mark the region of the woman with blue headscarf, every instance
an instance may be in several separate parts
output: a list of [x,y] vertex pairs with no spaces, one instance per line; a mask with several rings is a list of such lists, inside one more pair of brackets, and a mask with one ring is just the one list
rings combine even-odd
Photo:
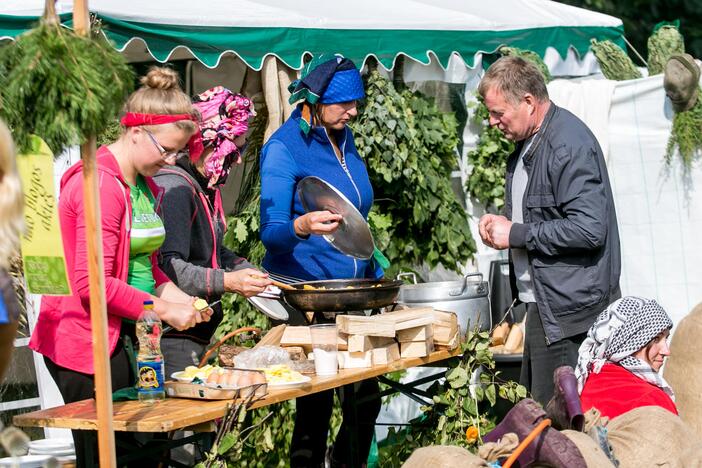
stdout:
[[[261,238],[266,250],[263,266],[273,279],[288,283],[315,280],[382,277],[382,269],[372,260],[360,260],[344,255],[322,237],[338,229],[341,216],[327,211],[306,212],[296,191],[298,182],[307,176],[317,176],[337,188],[366,218],[373,202],[373,192],[364,161],[359,155],[347,123],[357,115],[356,101],[365,96],[361,74],[352,61],[337,55],[321,55],[307,64],[300,79],[290,84],[290,103],[301,102],[289,118],[271,137],[262,150],[261,161]],[[329,422],[333,405],[333,391],[327,391],[296,399],[297,412],[291,447],[291,467],[323,467]],[[354,410],[358,413],[358,459],[364,461],[368,456],[376,418],[381,404],[376,380],[368,380],[356,385],[357,399],[367,401],[351,408],[348,400],[341,395],[343,413]],[[332,466],[349,465],[349,430],[344,422],[338,434],[332,456]],[[368,400],[369,395],[377,396]]]

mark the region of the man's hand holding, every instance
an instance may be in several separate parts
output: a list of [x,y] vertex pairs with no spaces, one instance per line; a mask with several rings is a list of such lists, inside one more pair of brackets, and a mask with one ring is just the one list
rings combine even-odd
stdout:
[[512,224],[512,222],[505,217],[500,215],[488,214],[483,216],[482,216],[479,222],[479,234],[484,244],[496,249],[501,250],[509,248],[509,236]]

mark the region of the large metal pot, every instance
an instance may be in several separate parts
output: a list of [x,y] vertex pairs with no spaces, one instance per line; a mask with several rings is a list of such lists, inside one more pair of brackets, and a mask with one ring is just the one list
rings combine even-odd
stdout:
[[398,303],[413,307],[433,307],[434,309],[453,312],[457,314],[461,334],[465,335],[466,331],[478,325],[481,330],[490,330],[491,322],[487,282],[483,281],[482,273],[469,273],[462,280],[421,283],[417,283],[415,273],[400,273],[397,278],[412,277],[414,284],[403,284],[400,288],[398,299]]

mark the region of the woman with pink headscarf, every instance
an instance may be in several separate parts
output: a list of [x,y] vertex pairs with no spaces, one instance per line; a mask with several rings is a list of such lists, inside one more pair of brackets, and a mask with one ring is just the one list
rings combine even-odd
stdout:
[[[260,293],[271,283],[266,274],[256,269],[243,258],[223,246],[223,238],[226,226],[220,190],[226,179],[232,164],[240,162],[249,120],[255,114],[252,101],[241,94],[235,94],[219,85],[193,98],[193,105],[201,114],[200,130],[202,141],[191,146],[189,156],[178,159],[175,166],[163,169],[156,175],[155,182],[166,190],[162,205],[166,237],[160,251],[159,263],[164,272],[187,294],[203,298],[210,303],[218,300],[227,291],[249,297]],[[223,315],[221,304],[216,304],[210,321],[184,331],[172,330],[163,336],[162,345],[167,375],[183,369],[201,357]]]

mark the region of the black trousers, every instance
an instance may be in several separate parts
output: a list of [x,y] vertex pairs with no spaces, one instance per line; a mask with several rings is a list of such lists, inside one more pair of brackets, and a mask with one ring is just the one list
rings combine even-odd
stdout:
[[[296,399],[295,423],[290,450],[290,468],[317,468],[324,465],[325,454],[327,447],[327,438],[333,406],[334,390],[329,390]],[[367,460],[374,432],[375,422],[381,407],[378,383],[374,378],[356,383],[356,408],[352,407],[348,398],[343,397],[343,388],[337,389],[340,397],[344,419],[337,435],[332,454],[333,461],[338,465],[344,465],[350,468],[358,468],[350,466],[350,429],[346,423],[349,412],[355,408],[358,423],[357,434],[358,441],[357,458],[363,465]]]
[[543,326],[536,303],[527,303],[527,315],[525,327],[525,343],[521,370],[520,383],[526,387],[533,399],[545,406],[554,394],[553,373],[557,367],[566,365],[574,367],[577,365],[579,347],[586,337],[587,333],[580,334],[565,338],[555,343],[547,345]]
[[[86,374],[59,366],[44,356],[44,361],[50,374],[57,385],[66,404],[95,397],[94,375]],[[97,466],[97,459],[98,451],[96,431],[86,430],[72,430],[76,455],[76,468],[82,468],[90,465]],[[130,386],[135,382],[128,356],[120,340],[110,359],[112,384],[113,391]],[[122,454],[118,442],[123,441],[130,444],[134,443],[133,433],[115,432],[117,458]],[[91,448],[95,457],[94,461],[85,459],[86,448]]]

